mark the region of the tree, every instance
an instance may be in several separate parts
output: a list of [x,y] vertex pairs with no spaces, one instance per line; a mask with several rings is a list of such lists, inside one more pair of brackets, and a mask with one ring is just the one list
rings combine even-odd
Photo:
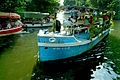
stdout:
[[120,0],[89,0],[89,4],[93,7],[98,8],[104,10],[108,10],[117,12],[116,13],[115,19],[116,17],[116,19],[120,19],[120,15],[119,17],[120,13],[119,14],[120,9]]
[[74,0],[64,0],[64,4],[65,6],[70,5],[71,6],[75,5],[76,1]]
[[26,8],[26,1],[24,0],[2,0],[0,3],[0,11],[3,12],[17,12],[24,11]]
[[54,0],[32,0],[27,6],[26,10],[28,11],[32,11],[43,12],[48,12],[52,13],[53,9],[54,6],[58,6],[60,4],[58,2],[60,1],[56,0],[58,1]]

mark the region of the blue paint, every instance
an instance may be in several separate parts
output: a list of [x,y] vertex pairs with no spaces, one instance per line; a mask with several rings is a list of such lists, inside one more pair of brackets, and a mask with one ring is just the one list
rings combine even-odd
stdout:
[[[72,37],[67,38],[69,37],[44,37],[40,36],[42,37],[38,37],[38,42],[45,43],[59,43],[57,42],[64,43],[73,43],[77,41]],[[55,38],[57,40],[54,42],[50,42],[49,38],[50,39],[51,38]]]
[[[63,59],[71,57],[76,56],[90,49],[94,46],[101,40],[109,33],[109,30],[102,35],[93,41],[92,41],[89,43],[82,45],[73,46],[61,47],[51,47],[39,46],[39,50],[40,60],[41,61],[45,62],[43,61],[49,61],[54,60]],[[58,40],[63,41],[65,43],[74,43],[77,41],[73,38],[75,37],[55,37],[56,39],[57,40],[53,43],[58,43]],[[46,41],[48,44],[52,42],[49,42],[49,38],[51,37],[42,37],[38,36],[38,42],[42,42],[41,43],[45,41]],[[81,38],[76,38],[80,41],[85,42],[87,39],[86,40]],[[81,36],[82,35],[78,36],[81,37]]]

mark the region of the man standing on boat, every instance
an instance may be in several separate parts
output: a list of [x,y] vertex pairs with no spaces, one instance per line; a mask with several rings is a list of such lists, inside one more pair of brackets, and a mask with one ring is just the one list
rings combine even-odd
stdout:
[[61,24],[59,20],[56,20],[56,31],[60,32],[61,26]]

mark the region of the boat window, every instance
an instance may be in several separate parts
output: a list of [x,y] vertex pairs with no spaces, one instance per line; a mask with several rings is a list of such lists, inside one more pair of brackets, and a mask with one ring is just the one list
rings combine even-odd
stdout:
[[12,22],[15,22],[19,19],[16,18],[12,18]]
[[0,24],[4,24],[3,25],[8,22],[10,22],[10,18],[0,18]]
[[48,47],[45,47],[45,49],[48,49]]

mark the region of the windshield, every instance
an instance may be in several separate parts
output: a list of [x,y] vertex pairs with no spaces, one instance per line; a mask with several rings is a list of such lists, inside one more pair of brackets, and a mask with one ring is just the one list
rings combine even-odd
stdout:
[[0,18],[0,24],[3,25],[6,23],[10,22],[10,18]]

